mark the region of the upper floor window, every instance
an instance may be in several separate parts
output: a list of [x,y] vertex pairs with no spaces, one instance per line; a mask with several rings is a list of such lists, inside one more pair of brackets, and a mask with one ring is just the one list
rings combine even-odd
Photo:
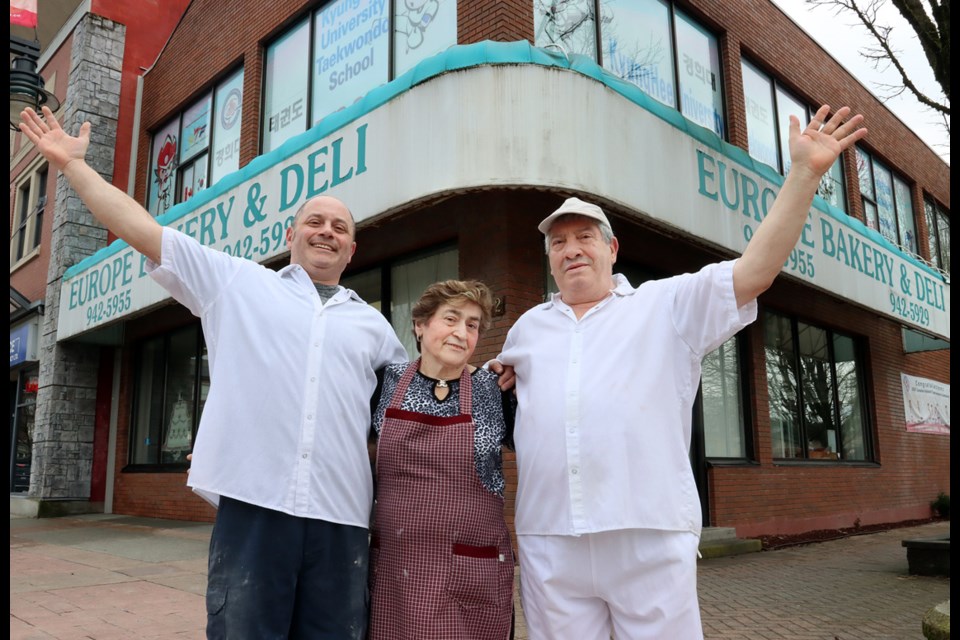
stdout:
[[949,212],[927,195],[924,199],[924,210],[926,221],[929,253],[931,263],[939,269],[949,274],[950,270],[950,225]]
[[10,263],[12,268],[40,247],[43,233],[43,222],[47,199],[48,173],[47,165],[43,164],[38,168],[25,172],[22,179],[16,188],[16,197],[14,205],[14,215],[11,226]]
[[880,232],[883,236],[909,253],[918,255],[915,221],[910,188],[908,184],[858,145],[856,151],[857,165],[861,197],[868,226]]
[[[742,70],[748,137],[748,153],[754,158],[774,168],[783,175],[788,174],[790,167],[789,138],[789,116],[793,115],[797,117],[802,127],[809,123],[812,113],[816,113],[785,89],[774,79],[746,60],[742,60]],[[847,208],[842,165],[841,156],[822,178],[817,193],[831,205],[845,212]]]
[[152,138],[148,184],[148,210],[155,216],[163,213],[172,205],[183,201],[239,168],[240,123],[242,106],[243,73],[241,69],[207,93],[157,131]]
[[[669,107],[676,108],[688,119],[725,137],[721,73],[717,38],[669,2],[655,0],[535,0],[534,9],[535,44],[539,47],[556,46],[566,53],[587,55],[612,73],[636,85],[649,95]],[[600,47],[596,46],[598,30],[600,35]]]
[[867,460],[872,459],[863,385],[864,369],[856,342],[851,337],[772,312],[765,312],[763,318],[773,457],[779,459]]
[[[455,44],[457,37],[456,0],[435,0],[425,3],[386,3],[375,0],[335,0],[321,7],[270,44],[266,51],[262,132],[262,151],[267,152],[277,148],[285,141],[315,125],[332,112],[350,105],[374,88],[406,71],[422,60]],[[392,21],[388,11],[391,4],[396,6]],[[393,69],[390,68],[391,40],[393,49]]]

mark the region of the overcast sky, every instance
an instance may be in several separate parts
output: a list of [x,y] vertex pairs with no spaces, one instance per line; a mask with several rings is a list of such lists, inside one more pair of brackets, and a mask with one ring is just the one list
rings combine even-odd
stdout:
[[[899,84],[899,73],[891,66],[881,72],[873,68],[873,64],[862,57],[858,52],[871,46],[875,41],[853,14],[845,11],[838,14],[831,8],[809,6],[805,0],[772,0],[778,6],[877,97],[889,95],[890,91],[878,87],[878,83]],[[903,54],[899,56],[912,81],[933,99],[944,100],[943,96],[913,31],[891,3],[887,2],[880,12],[880,22],[894,27],[891,39],[895,48]],[[937,113],[923,106],[907,92],[902,95],[885,101],[888,108],[896,115],[949,164],[950,161],[949,137]]]

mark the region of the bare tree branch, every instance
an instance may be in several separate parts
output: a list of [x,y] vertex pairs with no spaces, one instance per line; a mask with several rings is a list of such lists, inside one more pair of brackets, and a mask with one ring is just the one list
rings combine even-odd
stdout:
[[[897,70],[903,85],[897,85],[889,98],[908,91],[922,104],[938,112],[948,124],[950,115],[950,19],[949,0],[925,0],[930,8],[929,15],[921,0],[890,0],[915,32],[936,79],[946,97],[946,101],[940,101],[929,96],[917,87],[901,63],[898,53],[890,43],[892,27],[878,23],[877,13],[886,0],[807,0],[808,5],[834,8],[836,16],[843,12],[851,12],[876,40],[876,45],[861,53],[864,58],[872,61],[878,67],[889,64]],[[892,85],[880,85],[888,88]]]

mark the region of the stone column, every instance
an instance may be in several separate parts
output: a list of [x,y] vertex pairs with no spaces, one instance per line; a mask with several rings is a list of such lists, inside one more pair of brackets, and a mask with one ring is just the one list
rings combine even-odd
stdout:
[[[62,175],[58,175],[52,226],[51,251],[39,348],[40,368],[29,497],[40,500],[89,500],[93,454],[95,406],[99,353],[99,346],[77,342],[57,343],[61,280],[65,270],[106,245],[107,232],[91,215]],[[86,159],[88,164],[108,181],[112,181],[125,31],[124,25],[87,13],[73,32],[69,78],[61,119],[64,130],[75,135],[84,121],[91,121],[92,135]]]

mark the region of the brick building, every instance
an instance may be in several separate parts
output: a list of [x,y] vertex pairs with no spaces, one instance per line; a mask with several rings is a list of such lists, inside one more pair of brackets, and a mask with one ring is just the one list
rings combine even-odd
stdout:
[[[10,133],[10,284],[11,288],[10,459],[11,512],[32,514],[61,513],[65,510],[101,509],[108,491],[108,447],[113,348],[101,348],[102,342],[57,343],[57,322],[61,281],[65,269],[107,245],[107,233],[48,169],[45,161],[20,133]],[[137,113],[138,80],[143,69],[152,65],[185,9],[188,0],[160,3],[134,4],[109,0],[40,3],[37,29],[11,25],[12,35],[39,44],[38,71],[60,105],[56,116],[74,131],[83,120],[90,120],[98,130],[87,156],[91,166],[124,191],[128,190]]]
[[[325,192],[347,201],[358,222],[358,250],[342,282],[383,312],[412,349],[408,308],[428,283],[448,277],[481,278],[498,297],[498,316],[476,350],[477,363],[496,355],[511,323],[552,291],[537,222],[570,194],[597,202],[610,214],[621,247],[616,267],[634,283],[685,272],[740,254],[783,181],[787,114],[807,118],[819,104],[848,105],[865,115],[871,135],[841,157],[823,182],[803,236],[777,283],[761,297],[759,319],[707,358],[695,407],[692,459],[707,525],[736,527],[740,536],[797,532],[927,518],[931,499],[949,490],[949,166],[768,0],[729,3],[647,0],[544,2],[400,2],[334,0],[326,3],[193,0],[154,66],[145,74],[135,144],[134,196],[162,221],[216,248],[276,267],[286,262],[283,232],[300,202]],[[198,321],[143,275],[140,257],[120,242],[67,269],[62,281],[57,345],[83,345],[112,338],[110,383],[97,389],[109,396],[112,467],[108,508],[121,514],[212,520],[213,511],[184,487],[185,462],[210,380]]]

